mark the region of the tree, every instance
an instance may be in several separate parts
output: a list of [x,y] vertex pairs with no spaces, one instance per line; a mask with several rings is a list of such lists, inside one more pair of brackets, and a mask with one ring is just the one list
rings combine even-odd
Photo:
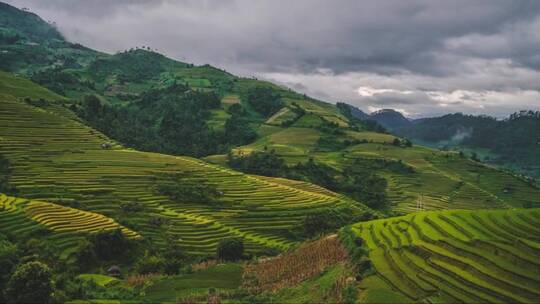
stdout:
[[236,157],[230,153],[228,156],[228,164],[233,168],[243,172],[267,176],[271,176],[276,177],[285,175],[287,168],[284,160],[280,158],[273,150],[269,152],[253,152],[246,156],[242,156]]
[[85,106],[88,117],[91,117],[95,115],[99,115],[102,109],[102,106],[100,100],[94,95],[86,95],[84,99]]
[[169,239],[168,245],[163,254],[165,261],[165,273],[169,275],[173,275],[179,273],[181,267],[185,264],[188,257],[184,251],[179,243]]
[[255,130],[253,130],[246,119],[237,114],[233,114],[225,123],[224,130],[225,128],[225,135],[229,143],[235,145],[244,145],[252,142],[257,138],[257,134]]
[[162,273],[164,271],[166,263],[165,259],[162,257],[154,255],[149,255],[147,252],[138,262],[136,265],[136,269],[139,274],[141,274]]
[[332,225],[330,217],[323,213],[318,213],[316,214],[311,214],[305,217],[302,223],[303,231],[306,236],[311,237],[317,236],[328,232],[332,229]]
[[16,194],[16,189],[12,186],[10,184],[11,171],[10,164],[9,160],[4,157],[0,154],[0,193],[11,194]]
[[49,267],[43,263],[34,261],[19,266],[11,277],[7,285],[6,292],[6,298],[9,303],[50,303],[54,289],[54,285],[52,279],[52,273]]
[[476,152],[472,152],[471,156],[471,160],[478,162],[480,162],[480,158],[479,160],[477,153]]
[[3,291],[16,264],[17,264],[19,256],[16,246],[10,242],[3,239],[0,233],[0,303],[4,303],[6,301],[3,297],[2,291]]
[[239,238],[235,238],[231,239],[226,239],[219,242],[217,250],[217,254],[218,258],[223,260],[230,261],[236,261],[243,258],[244,248],[244,244],[243,239]]
[[271,88],[267,87],[256,87],[249,90],[247,94],[247,99],[250,104],[254,110],[258,112],[265,117],[269,117],[282,108],[284,105],[283,101],[281,100],[281,96],[277,93]]
[[401,141],[397,138],[395,138],[392,143],[394,146],[399,146],[401,145]]
[[114,230],[100,231],[92,236],[91,241],[94,247],[94,251],[97,256],[102,259],[106,260],[117,259],[123,257],[126,253],[130,252],[132,245],[129,239],[128,240],[119,228]]
[[86,270],[96,262],[96,254],[94,250],[94,244],[89,241],[90,240],[84,239],[79,243],[78,250],[75,255],[78,262],[77,264],[81,270]]
[[170,198],[176,201],[185,202],[191,202],[213,204],[218,202],[218,199],[221,194],[213,185],[201,182],[201,181],[194,178],[189,173],[175,173],[177,174],[165,175],[166,179],[161,181],[161,183],[156,186],[157,193],[168,196]]

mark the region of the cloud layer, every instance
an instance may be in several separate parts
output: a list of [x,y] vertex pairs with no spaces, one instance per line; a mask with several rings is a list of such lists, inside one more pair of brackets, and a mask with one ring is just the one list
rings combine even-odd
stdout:
[[200,1],[98,0],[90,1],[64,0],[8,0],[15,6],[28,7],[48,20],[54,20],[67,38],[104,51],[113,52],[136,46],[150,46],[171,57],[189,62],[213,64],[243,75],[252,75],[277,81],[316,97],[330,101],[345,101],[365,109],[396,108],[413,116],[428,116],[458,111],[503,116],[520,109],[540,109],[540,87],[537,83],[540,75],[540,1],[470,0],[441,1],[437,0],[379,0],[375,1],[345,0],[330,1],[324,0],[267,1],[233,0]]

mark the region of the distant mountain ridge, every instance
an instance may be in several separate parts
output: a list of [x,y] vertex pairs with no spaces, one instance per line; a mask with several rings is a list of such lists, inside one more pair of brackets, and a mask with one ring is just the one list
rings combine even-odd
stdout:
[[412,125],[412,121],[404,116],[403,114],[395,110],[391,109],[383,109],[373,112],[369,114],[363,111],[357,107],[343,103],[339,103],[344,107],[349,108],[351,115],[360,120],[365,121],[374,121],[387,129],[392,130],[396,128],[401,127]]
[[467,115],[460,113],[449,114],[437,117],[410,119],[394,109],[384,109],[368,114],[358,108],[351,105],[343,104],[350,109],[351,115],[363,121],[374,121],[384,127],[392,133],[399,136],[408,138],[418,143],[424,144],[443,149],[473,149],[469,153],[482,154],[481,158],[491,163],[502,165],[534,177],[540,177],[540,112],[528,111],[517,112],[502,120],[485,115]]

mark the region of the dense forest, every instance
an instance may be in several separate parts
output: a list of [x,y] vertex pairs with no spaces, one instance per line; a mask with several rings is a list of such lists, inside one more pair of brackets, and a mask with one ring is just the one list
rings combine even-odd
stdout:
[[229,110],[231,115],[225,124],[224,130],[215,130],[208,126],[207,121],[210,117],[212,109],[220,109],[220,98],[212,92],[203,92],[191,89],[183,84],[175,84],[162,89],[152,89],[143,93],[141,98],[123,105],[109,105],[104,103],[97,97],[93,95],[86,96],[81,104],[75,108],[76,112],[91,125],[113,138],[131,147],[147,151],[154,151],[179,155],[203,156],[213,154],[225,153],[232,145],[244,144],[256,138],[256,133],[249,125],[244,116],[244,111],[241,105],[237,104]]

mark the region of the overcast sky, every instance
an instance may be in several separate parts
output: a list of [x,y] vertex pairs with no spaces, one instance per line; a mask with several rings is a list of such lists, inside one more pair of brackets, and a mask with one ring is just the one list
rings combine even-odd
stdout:
[[432,116],[452,112],[488,114],[500,117],[521,109],[540,110],[540,1],[500,0],[424,0],[375,0],[371,1],[351,0],[214,0],[162,0],[7,0],[12,5],[29,8],[47,20],[54,21],[68,40],[110,53],[136,46],[149,46],[175,59],[198,64],[209,63],[237,74],[262,78],[285,84],[294,89],[330,102],[343,101],[369,111],[385,108],[394,108],[412,117]]

